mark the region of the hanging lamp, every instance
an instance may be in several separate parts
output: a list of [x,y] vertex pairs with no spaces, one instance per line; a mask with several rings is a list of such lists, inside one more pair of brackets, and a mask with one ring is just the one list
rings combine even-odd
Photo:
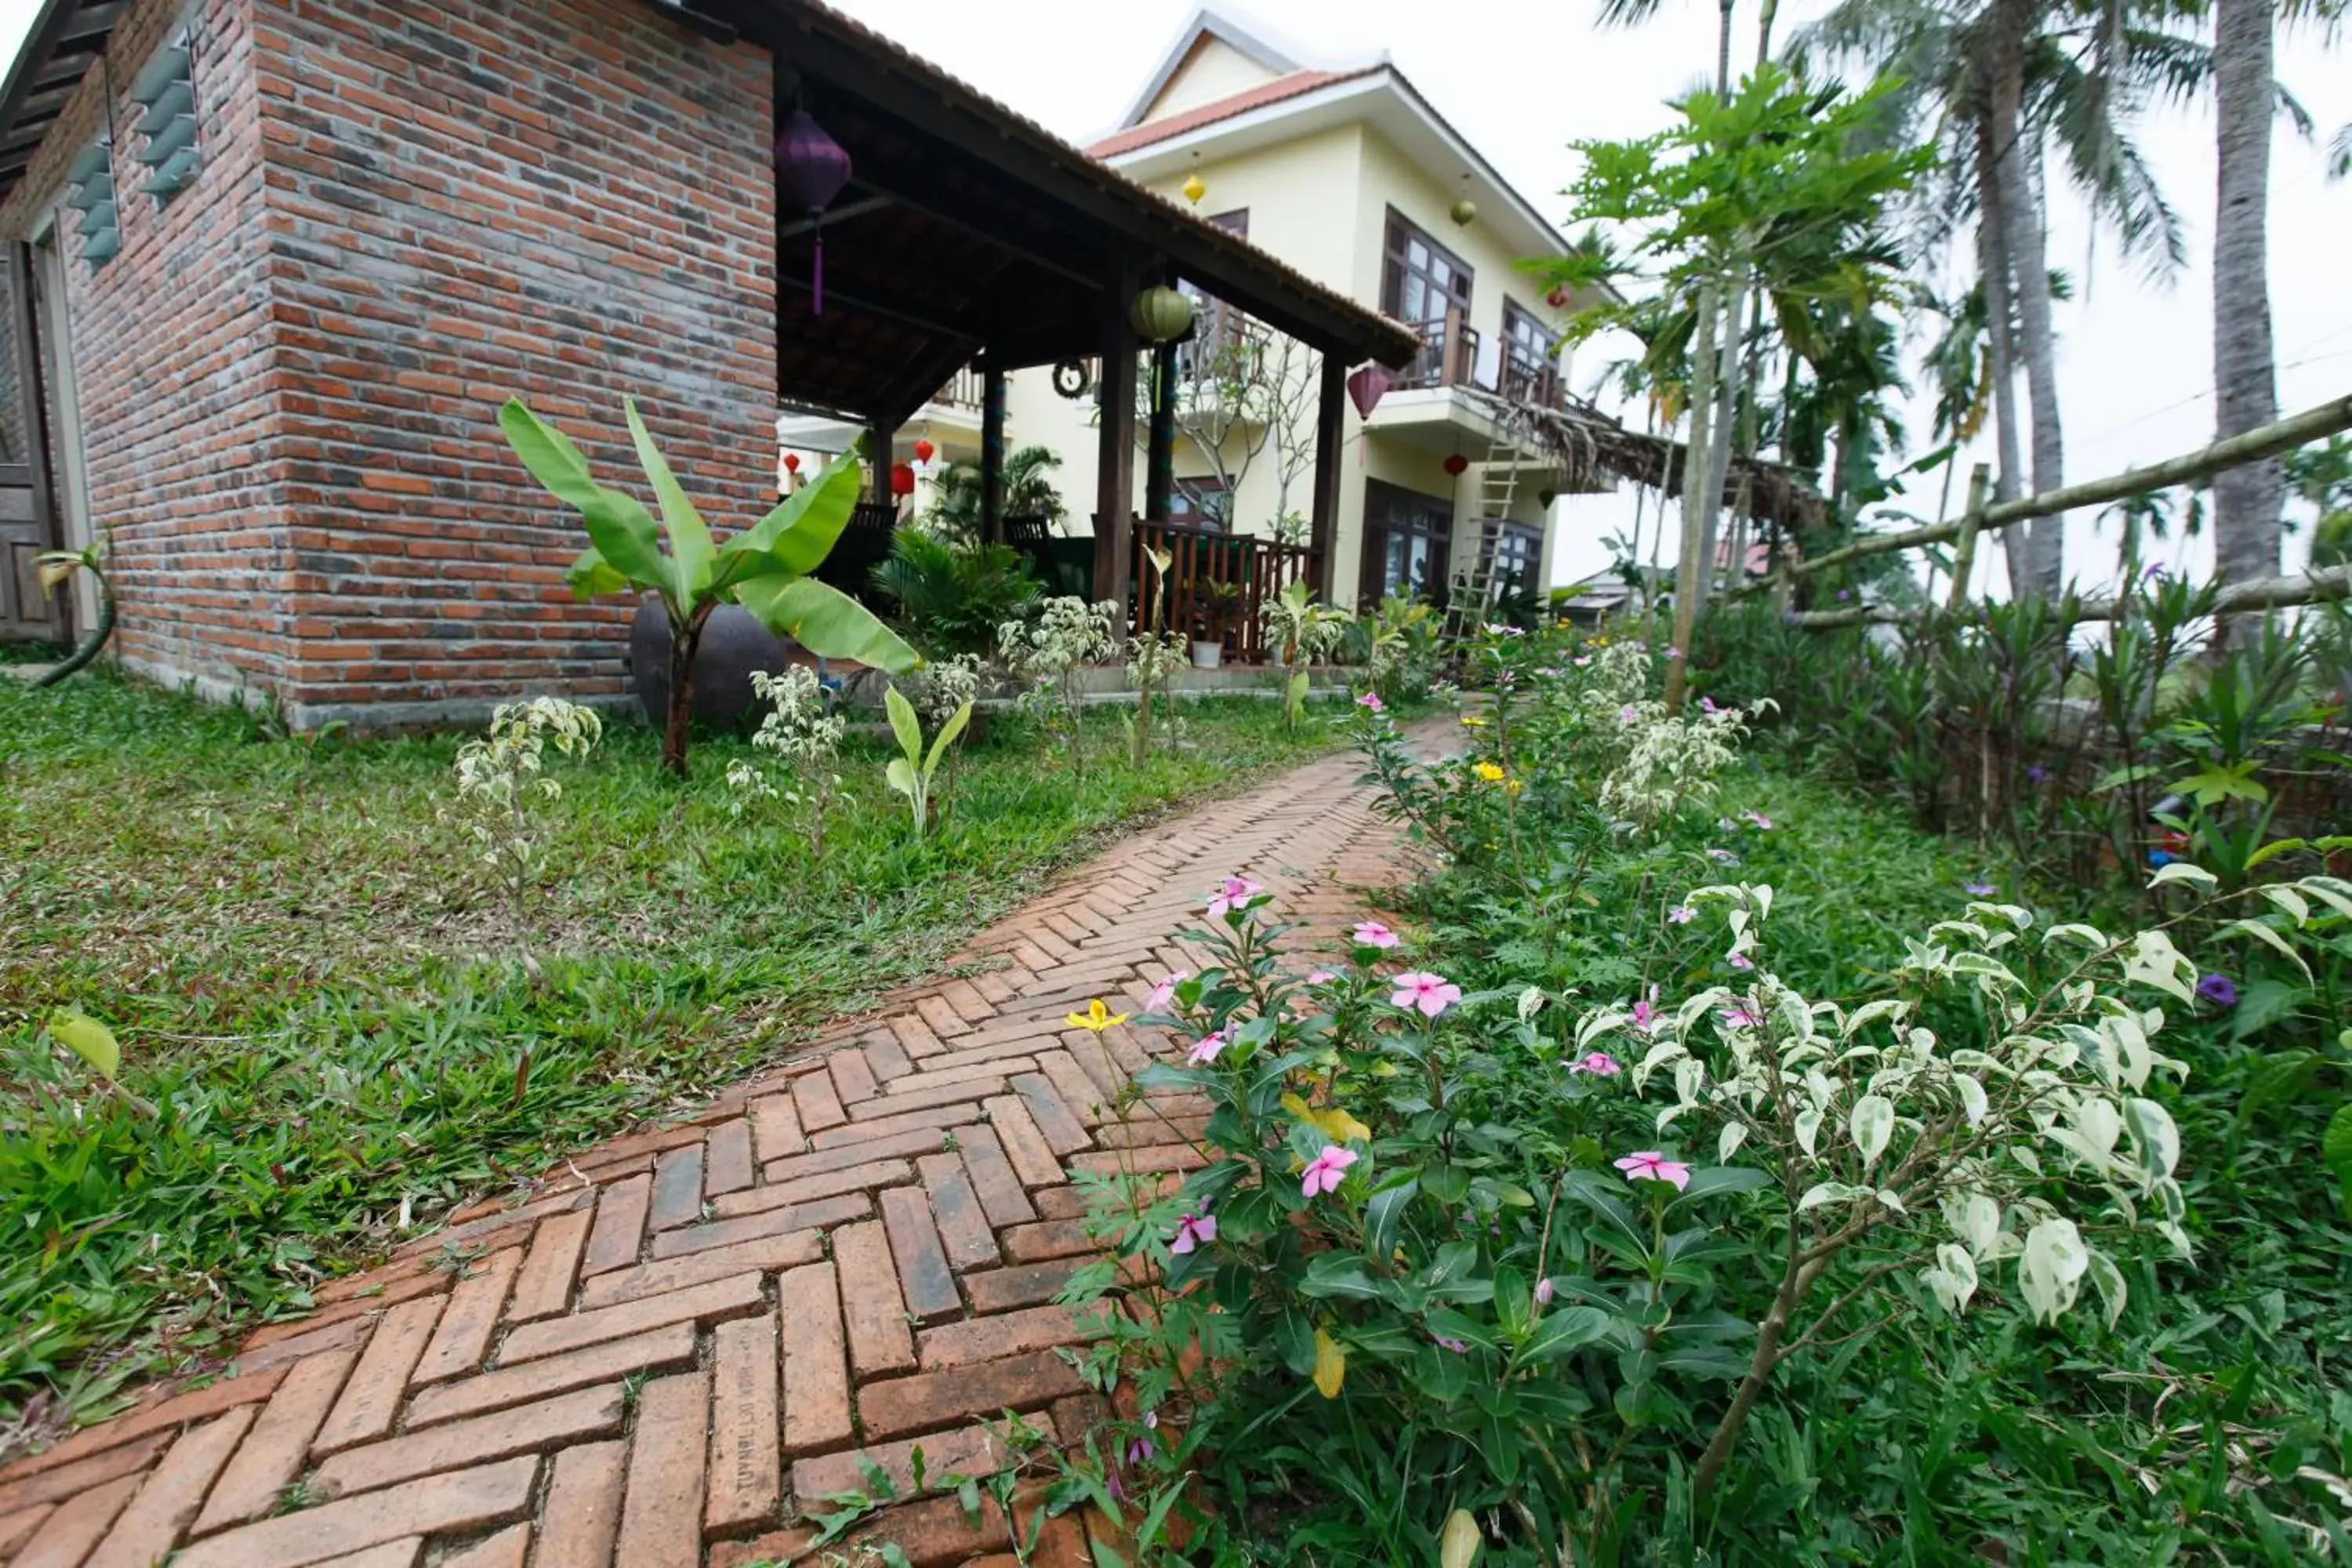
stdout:
[[[830,136],[803,108],[794,108],[772,154],[781,200],[785,206],[802,212],[814,226],[851,177],[851,160],[847,151]],[[822,226],[814,226],[814,245],[811,286],[813,314],[823,315],[824,232]]]
[[1375,361],[1359,368],[1349,374],[1346,382],[1347,391],[1361,419],[1368,419],[1392,383],[1389,372]]

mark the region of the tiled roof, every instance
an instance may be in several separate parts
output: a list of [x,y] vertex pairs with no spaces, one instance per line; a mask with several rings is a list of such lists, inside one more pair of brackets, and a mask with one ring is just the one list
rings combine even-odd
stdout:
[[1328,85],[1371,75],[1384,67],[1368,66],[1347,71],[1307,70],[1294,72],[1261,85],[1181,112],[1118,132],[1087,147],[1087,153],[1098,159],[1110,158],[1270,104],[1312,92]]

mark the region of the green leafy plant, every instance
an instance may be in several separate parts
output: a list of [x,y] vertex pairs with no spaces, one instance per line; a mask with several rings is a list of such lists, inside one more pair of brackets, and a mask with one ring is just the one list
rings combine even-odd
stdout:
[[633,399],[625,399],[625,415],[636,453],[662,511],[659,525],[635,498],[596,483],[582,453],[562,432],[542,422],[519,399],[503,405],[499,420],[519,458],[551,492],[581,512],[592,542],[568,572],[574,593],[583,598],[628,590],[655,592],[662,600],[671,632],[669,700],[664,734],[663,766],[678,778],[686,777],[695,655],[708,617],[720,604],[738,603],[772,630],[823,658],[856,660],[895,673],[915,667],[920,656],[861,605],[813,576],[845,527],[861,490],[862,472],[856,459],[838,460],[744,531],[718,542],[654,443]]
[[484,734],[467,739],[458,749],[452,768],[462,825],[479,847],[481,862],[503,880],[520,915],[530,879],[541,867],[551,831],[536,808],[562,797],[562,783],[543,772],[548,749],[563,757],[584,758],[603,737],[603,724],[594,710],[553,696],[499,705]]
[[751,678],[755,692],[771,706],[751,741],[756,752],[771,758],[786,781],[780,785],[771,774],[771,766],[757,758],[742,758],[730,763],[726,776],[738,810],[768,800],[805,806],[812,855],[820,861],[824,858],[828,816],[842,783],[833,767],[847,722],[830,710],[824,689],[814,669],[795,665],[779,676],[756,671]]
[[931,657],[987,653],[992,650],[997,626],[1030,614],[1044,590],[1026,562],[1007,545],[959,544],[903,525],[893,532],[890,555],[872,568],[872,585],[898,606],[898,619],[908,638]]
[[927,754],[923,750],[921,726],[914,707],[894,686],[886,689],[886,706],[892,729],[904,754],[889,760],[885,773],[889,787],[908,798],[915,838],[921,839],[935,823],[936,806],[932,792],[933,780],[944,755],[970,721],[973,706],[968,699],[942,723]]

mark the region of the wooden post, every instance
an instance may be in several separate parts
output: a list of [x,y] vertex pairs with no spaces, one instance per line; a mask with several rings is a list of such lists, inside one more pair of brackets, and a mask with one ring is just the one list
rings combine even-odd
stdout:
[[1125,613],[1130,584],[1138,353],[1137,337],[1126,312],[1138,287],[1139,268],[1129,261],[1119,268],[1106,302],[1101,370],[1094,589],[1097,600],[1116,603]]
[[1979,529],[1990,480],[1990,465],[1980,462],[1972,467],[1964,515],[1960,520],[1952,568],[1953,579],[1947,604],[1948,614],[1958,614],[1969,601],[1969,588]]
[[1461,384],[1468,378],[1463,372],[1465,313],[1457,307],[1449,305],[1443,319],[1444,342],[1440,360],[1440,385],[1449,387]]
[[982,482],[982,531],[984,542],[1000,545],[1003,541],[1004,481],[1006,404],[1006,378],[1002,369],[991,362],[983,369],[981,469]]
[[1315,472],[1311,503],[1309,569],[1317,595],[1327,604],[1336,604],[1337,536],[1343,468],[1346,366],[1328,351],[1322,360],[1317,416]]
[[1170,517],[1173,486],[1173,454],[1176,392],[1176,344],[1169,342],[1156,345],[1152,353],[1151,393],[1143,516],[1158,521]]
[[869,427],[869,472],[871,498],[875,503],[891,508],[895,516],[898,498],[892,493],[890,482],[893,466],[897,425],[877,416]]

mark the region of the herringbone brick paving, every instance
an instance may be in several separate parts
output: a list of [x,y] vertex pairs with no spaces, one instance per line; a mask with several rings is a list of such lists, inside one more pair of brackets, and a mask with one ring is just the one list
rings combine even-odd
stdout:
[[[890,1470],[907,1498],[919,1444],[929,1479],[1008,1468],[1001,1412],[1073,1444],[1101,1412],[1055,1351],[1083,1337],[1053,1296],[1092,1250],[1071,1173],[1107,1167],[1178,1173],[1200,1165],[1201,1102],[1157,1095],[1121,1121],[1110,1108],[1131,1075],[1172,1043],[1126,1026],[1097,1035],[1064,1022],[1096,995],[1134,1011],[1160,974],[1203,963],[1186,938],[1215,879],[1244,871],[1276,893],[1279,914],[1328,936],[1358,914],[1358,888],[1393,880],[1401,848],[1354,783],[1359,765],[1336,756],[1129,839],[976,939],[957,966],[974,972],[926,984],[726,1095],[692,1121],[618,1138],[573,1157],[521,1197],[463,1212],[376,1269],[321,1288],[314,1312],[250,1334],[226,1377],[184,1393],[160,1388],[131,1412],[0,1470],[0,1558],[11,1568],[145,1568],[175,1552],[179,1568],[730,1568],[807,1555],[803,1507],[864,1484],[861,1458]],[[895,1542],[917,1565],[1013,1562],[994,1502],[977,1523],[947,1494],[885,1509],[848,1541]],[[1088,1563],[1087,1522],[1071,1514],[1045,1522],[1032,1561],[1045,1566]]]

